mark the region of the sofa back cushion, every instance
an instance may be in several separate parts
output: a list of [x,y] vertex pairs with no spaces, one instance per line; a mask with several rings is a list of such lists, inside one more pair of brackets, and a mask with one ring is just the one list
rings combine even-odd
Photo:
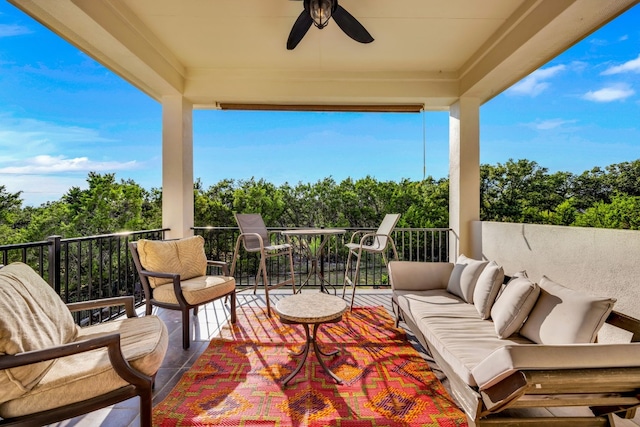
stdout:
[[498,293],[501,288],[504,277],[504,269],[494,261],[490,261],[482,271],[477,280],[473,295],[473,302],[482,319],[488,319],[490,316],[490,312]]
[[[204,249],[204,238],[201,236],[193,236],[177,240],[158,241],[142,239],[137,242],[137,249],[141,264],[144,269],[150,271],[168,273],[179,274],[181,280],[185,280],[195,277],[206,275],[207,261]],[[154,288],[160,285],[171,282],[171,279],[157,278],[149,277],[149,283]]]
[[447,291],[461,298],[468,303],[473,303],[474,291],[479,275],[488,263],[488,261],[477,260],[466,257],[463,253],[458,258],[451,273],[447,287]]
[[543,276],[540,282],[540,296],[520,331],[521,335],[536,343],[543,344],[559,344],[590,343],[595,342],[598,332],[612,310],[616,299],[596,297],[563,286]]
[[[68,343],[74,340],[79,332],[70,312],[51,286],[30,267],[22,263],[13,263],[0,269],[0,355],[12,355]],[[36,385],[55,361],[47,361],[34,364],[0,371],[0,403],[11,400],[24,394]]]
[[506,338],[519,331],[534,305],[540,293],[540,289],[538,285],[525,277],[520,277],[510,280],[491,308],[491,315],[497,335],[501,338]]

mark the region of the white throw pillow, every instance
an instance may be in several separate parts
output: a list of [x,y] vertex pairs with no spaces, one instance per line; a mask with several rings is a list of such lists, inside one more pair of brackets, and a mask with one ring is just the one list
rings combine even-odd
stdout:
[[540,293],[540,287],[535,283],[524,277],[510,279],[501,295],[495,302],[491,310],[491,315],[497,335],[501,338],[507,338],[520,330],[525,320],[532,309]]
[[520,330],[520,334],[534,342],[541,344],[558,344],[591,343],[595,341],[599,330],[612,310],[616,300],[612,298],[595,297],[563,286],[543,276],[540,282],[541,293],[528,318]]
[[500,288],[496,297],[496,301],[500,297],[506,286],[506,282],[505,284],[504,282],[506,278],[508,282],[516,278],[528,278],[528,274],[527,274],[526,270],[520,270],[510,276],[506,275],[505,276],[504,280],[503,278],[503,283],[500,287]]
[[455,264],[450,276],[447,288],[448,292],[461,298],[468,303],[473,303],[474,291],[479,275],[488,263],[488,261],[477,260],[469,258],[462,254],[461,254]]
[[498,265],[495,261],[491,261],[482,271],[476,283],[473,295],[473,302],[482,319],[489,319],[491,310],[504,279],[504,271],[502,267]]

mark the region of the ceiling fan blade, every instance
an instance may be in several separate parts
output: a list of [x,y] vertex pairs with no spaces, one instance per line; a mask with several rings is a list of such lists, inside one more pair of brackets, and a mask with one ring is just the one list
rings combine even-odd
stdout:
[[289,35],[287,42],[287,49],[292,50],[295,48],[305,35],[313,23],[313,21],[308,10],[305,8],[301,13],[294,24]]
[[346,34],[353,39],[361,43],[370,43],[374,41],[373,37],[370,34],[359,22],[359,21],[348,12],[341,6],[338,4],[332,15],[332,17],[336,23],[343,31]]

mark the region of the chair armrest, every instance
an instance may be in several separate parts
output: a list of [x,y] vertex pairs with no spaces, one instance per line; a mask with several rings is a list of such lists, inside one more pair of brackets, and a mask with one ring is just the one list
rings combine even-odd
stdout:
[[156,272],[147,270],[141,270],[140,269],[139,274],[149,277],[164,278],[172,279],[176,277],[177,275],[178,279],[180,275],[175,273]]
[[222,270],[222,274],[226,276],[229,276],[229,268],[227,263],[223,261],[211,260],[207,260],[207,265],[213,267],[219,268]]
[[360,241],[360,247],[364,246],[364,245],[367,240],[368,239],[372,239],[376,237],[386,237],[391,240],[393,241],[393,237],[389,234],[377,233],[368,233],[364,235],[363,235]]
[[390,261],[388,266],[389,278],[390,283],[393,290],[401,290],[418,291],[436,289],[446,289],[448,284],[449,278],[453,269],[453,264],[446,262],[429,262],[407,261]]
[[[365,233],[369,232],[366,230],[356,230],[352,235],[349,243],[352,244],[356,242],[354,242],[356,238],[359,234]],[[363,238],[360,238],[360,242],[362,239]]]
[[187,303],[182,292],[181,281],[180,274],[175,273],[171,273],[157,272],[145,270],[140,270],[138,275],[149,277],[164,278],[171,279],[173,284],[174,292],[181,306],[187,305]]
[[261,250],[263,250],[265,245],[264,244],[262,236],[258,233],[254,233],[249,232],[245,233],[240,233],[238,236],[238,240],[242,239],[243,240],[244,240],[246,236],[252,236],[257,238],[260,245]]
[[136,370],[132,368],[123,355],[121,349],[119,333],[110,334],[85,340],[73,342],[40,350],[31,351],[12,355],[4,355],[0,356],[0,370],[18,367],[90,351],[105,347],[107,347],[109,358],[112,365],[117,374],[126,381],[139,387],[150,387],[152,379]]
[[137,317],[134,306],[135,301],[133,296],[120,296],[122,297],[117,297],[86,301],[66,304],[67,308],[72,312],[84,310],[116,306],[124,306],[128,318]]

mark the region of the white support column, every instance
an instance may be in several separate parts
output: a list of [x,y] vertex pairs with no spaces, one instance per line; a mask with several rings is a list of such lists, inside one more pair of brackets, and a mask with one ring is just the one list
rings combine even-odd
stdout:
[[171,229],[167,234],[166,238],[179,238],[193,235],[194,216],[193,169],[193,133],[192,116],[193,106],[181,96],[165,96],[162,100],[163,113],[162,148],[162,227]]
[[481,258],[481,242],[479,238],[474,239],[472,226],[474,221],[480,220],[480,167],[479,144],[479,113],[480,101],[475,98],[461,98],[450,107],[450,125],[449,136],[450,140],[449,171],[450,192],[449,199],[449,225],[453,232],[449,255],[452,262],[462,253],[470,257]]

